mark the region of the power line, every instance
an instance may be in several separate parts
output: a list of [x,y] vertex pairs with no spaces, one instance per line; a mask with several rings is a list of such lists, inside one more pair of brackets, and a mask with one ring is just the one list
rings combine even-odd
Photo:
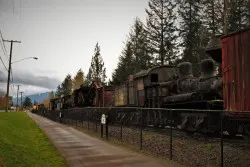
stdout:
[[4,42],[1,40],[0,41],[1,45],[3,52],[3,53],[5,57],[6,61],[8,61],[7,54],[6,54]]
[[3,51],[6,57],[7,61],[8,61],[6,48],[4,42],[3,36],[0,28],[1,42],[2,40],[1,46],[2,44]]
[[[0,29],[1,41],[3,42],[0,42],[1,44],[2,49],[4,54],[7,60],[6,54],[7,55],[6,49],[4,43],[4,41],[1,30]],[[1,56],[0,55],[0,59],[2,63],[7,71],[8,73],[8,70]]]
[[[2,49],[5,55],[7,61],[8,61],[6,48],[4,42],[3,36],[1,31],[0,29],[1,41],[2,41],[1,44]],[[11,71],[12,83],[12,95],[14,92],[13,93],[14,89],[13,91],[14,87],[13,83],[14,85],[13,77],[12,68],[11,70],[10,73]],[[8,71],[8,70],[6,67],[7,71]]]
[[1,57],[0,55],[0,59],[2,63],[7,71],[8,73],[8,70]]

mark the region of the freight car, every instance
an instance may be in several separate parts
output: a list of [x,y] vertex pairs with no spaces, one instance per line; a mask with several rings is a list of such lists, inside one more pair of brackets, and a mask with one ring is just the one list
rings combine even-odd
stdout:
[[167,65],[163,65],[165,66],[157,66],[150,69],[141,71],[132,76],[129,76],[128,82],[125,84],[115,88],[115,106],[118,107],[131,106],[129,107],[136,106],[154,108],[159,108],[161,105],[162,101],[162,97],[167,95],[161,94],[162,92],[158,90],[158,87],[159,83],[171,81],[175,80],[177,76],[176,70],[176,66]]
[[90,85],[95,89],[95,93],[94,104],[92,104],[96,107],[109,107],[114,106],[114,87],[112,86],[104,86],[100,83],[94,82]]
[[56,110],[67,109],[77,107],[107,107],[114,106],[114,87],[112,86],[103,86],[99,83],[93,81],[91,85],[89,86],[85,86],[75,90],[73,92],[71,95],[64,96],[52,99],[50,101],[51,110]]
[[250,62],[250,26],[248,29],[242,30],[221,38],[222,61],[223,83],[223,94],[225,113],[227,117],[226,122],[226,127],[228,131],[232,134],[240,133],[250,136],[250,70],[249,66]]
[[95,91],[96,90],[92,87],[85,86],[78,89],[74,90],[72,94],[71,95],[63,96],[56,98],[50,100],[51,111],[52,110],[56,110],[67,109],[77,107],[89,107],[94,106]]
[[56,110],[60,110],[62,107],[61,98],[57,97],[58,98],[50,99],[50,110],[53,110],[51,111]]

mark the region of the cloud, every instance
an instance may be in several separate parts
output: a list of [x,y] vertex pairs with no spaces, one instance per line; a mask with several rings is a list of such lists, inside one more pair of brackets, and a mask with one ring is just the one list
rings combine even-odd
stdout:
[[[37,76],[29,72],[19,71],[15,71],[13,75],[13,82],[16,83],[21,84],[34,86],[44,88],[51,89],[55,89],[60,83],[59,79],[55,78],[53,78],[46,76]],[[7,74],[0,71],[0,82],[7,82]]]
[[4,71],[0,71],[0,82],[6,82],[7,76],[7,74],[3,73],[6,71],[2,72]]
[[[51,89],[45,88],[42,87],[29,85],[21,84],[21,86],[19,88],[19,98],[20,96],[20,92],[24,92],[23,93],[24,96],[42,93],[49,92],[51,91]],[[11,85],[9,91],[9,95],[14,97],[14,99],[17,95],[17,86],[15,86]],[[5,93],[6,91],[7,83],[3,82],[0,82],[0,90],[4,91]],[[52,90],[55,91],[55,90],[56,89]]]

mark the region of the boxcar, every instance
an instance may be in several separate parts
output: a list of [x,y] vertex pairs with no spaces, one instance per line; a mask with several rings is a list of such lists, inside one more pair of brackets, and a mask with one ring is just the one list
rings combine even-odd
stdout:
[[223,79],[224,85],[223,89],[224,95],[224,106],[226,110],[231,111],[250,111],[250,67],[249,69],[250,61],[250,28],[230,34],[221,38],[222,57]]
[[249,28],[226,35],[221,37],[222,62],[223,82],[223,96],[224,106],[226,118],[226,123],[225,127],[229,134],[234,135],[238,133],[242,134],[250,141],[250,66],[249,68],[250,60],[250,26]]
[[112,86],[102,86],[102,85],[95,82],[91,85],[95,88],[95,93],[94,106],[99,107],[105,107],[114,106],[114,87]]
[[73,95],[74,106],[77,107],[86,107],[93,106],[94,102],[95,94],[95,89],[93,87],[85,86],[86,87],[82,87],[78,89],[74,90]]

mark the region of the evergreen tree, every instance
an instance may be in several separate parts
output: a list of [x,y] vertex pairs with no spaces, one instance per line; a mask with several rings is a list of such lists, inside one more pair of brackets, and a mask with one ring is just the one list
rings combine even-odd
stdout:
[[31,107],[32,105],[31,99],[28,97],[26,97],[23,103],[23,107]]
[[250,1],[248,0],[235,0],[231,1],[227,0],[228,5],[228,13],[227,11],[228,17],[228,33],[233,32],[247,27],[250,26]]
[[62,93],[64,96],[71,95],[72,93],[72,81],[71,76],[69,73],[64,80],[61,85]]
[[85,81],[83,85],[85,86],[89,86],[91,84],[92,80],[92,71],[91,67],[90,67],[87,75],[85,79]]
[[192,63],[193,65],[194,71],[193,69],[194,75],[198,75],[199,73],[198,67],[202,59],[207,58],[203,52],[202,54],[203,48],[207,45],[203,43],[205,43],[209,40],[208,37],[204,39],[201,39],[205,37],[202,33],[206,32],[207,33],[206,29],[202,25],[202,21],[201,11],[202,1],[200,0],[179,0],[179,10],[178,10],[181,20],[179,23],[180,25],[180,29],[179,34],[182,38],[182,42],[180,43],[180,47],[183,49],[182,58],[183,61],[188,61]]
[[56,98],[57,97],[62,97],[60,96],[64,94],[63,93],[61,85],[59,85],[58,84],[57,89],[55,93]]
[[118,85],[122,84],[127,80],[129,75],[134,74],[136,70],[135,57],[134,59],[133,54],[132,43],[129,41],[127,41],[120,57],[119,56],[119,61],[117,67],[113,73],[112,76],[112,85]]
[[202,14],[203,12],[203,19],[204,25],[208,30],[210,38],[211,36],[215,36],[217,34],[221,34],[223,31],[223,0],[204,0],[203,3],[203,9]]
[[132,49],[133,52],[134,62],[135,60],[134,64],[135,72],[137,72],[143,69],[143,70],[147,69],[152,66],[152,56],[150,56],[149,46],[148,34],[144,27],[144,25],[140,19],[138,18],[136,18],[129,34],[129,40],[130,40],[129,44],[127,43],[126,45],[131,45],[129,47],[127,46],[127,50]]
[[55,94],[54,91],[51,91],[49,94],[49,99],[54,99],[55,98]]
[[82,70],[83,69],[79,69],[79,70],[73,80],[73,90],[78,89],[82,86],[81,85],[85,84],[84,83],[84,74]]
[[169,64],[173,62],[176,58],[176,44],[177,36],[176,31],[177,29],[175,25],[175,20],[177,19],[176,15],[174,11],[176,7],[176,0],[149,0],[149,11],[147,8],[146,11],[148,17],[147,20],[147,30],[149,34],[149,36],[151,47],[150,45],[151,51],[152,51],[158,56],[155,60],[160,60],[162,66],[165,62]]
[[95,45],[94,56],[92,57],[91,64],[87,78],[88,78],[88,81],[95,80],[93,81],[99,82],[105,85],[106,85],[106,69],[104,65],[104,63],[102,57],[100,53],[100,47],[97,41],[96,47]]

